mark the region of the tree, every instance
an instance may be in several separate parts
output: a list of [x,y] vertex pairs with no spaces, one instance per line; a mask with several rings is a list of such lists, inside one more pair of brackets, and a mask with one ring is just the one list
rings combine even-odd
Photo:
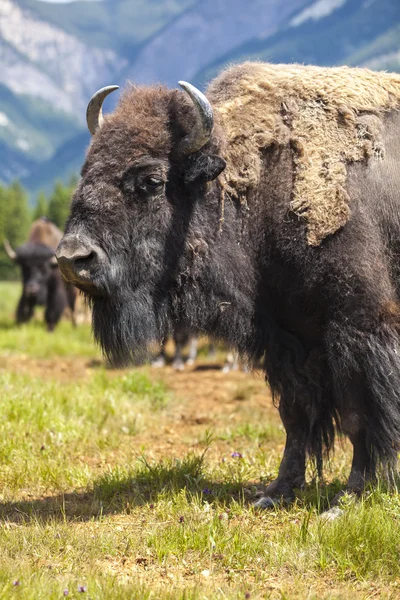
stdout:
[[0,187],[0,279],[16,278],[18,275],[18,269],[16,265],[12,263],[6,254],[3,246],[4,238],[8,239],[12,246],[15,247],[23,243],[27,239],[31,220],[31,215],[26,192],[18,182],[14,182],[8,187]]
[[49,200],[47,215],[49,219],[55,223],[60,229],[63,229],[68,215],[72,194],[72,190],[70,186],[65,186],[60,182],[56,182],[52,193]]
[[44,192],[42,190],[38,195],[37,199],[37,203],[33,214],[33,220],[39,219],[39,218],[44,216],[48,217],[48,200]]
[[5,235],[12,245],[19,245],[25,241],[28,235],[31,219],[31,213],[29,207],[27,194],[19,182],[15,181],[9,187],[6,196],[5,231],[4,230]]

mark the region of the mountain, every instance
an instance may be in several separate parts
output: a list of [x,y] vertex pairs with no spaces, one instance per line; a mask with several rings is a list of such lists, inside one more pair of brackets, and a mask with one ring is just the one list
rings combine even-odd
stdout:
[[128,71],[131,78],[140,83],[147,83],[151,81],[161,81],[174,86],[179,79],[192,80],[196,74],[207,65],[216,61],[222,56],[233,51],[238,45],[246,43],[259,36],[268,37],[274,35],[287,21],[291,14],[307,5],[307,0],[215,0],[203,0],[185,12],[160,33],[145,44],[139,53],[134,65]]
[[360,64],[376,70],[400,71],[400,23],[398,23],[362,48],[354,55],[350,57],[351,64]]
[[112,49],[119,55],[132,60],[138,49],[143,44],[154,36],[184,11],[193,5],[199,0],[103,0],[96,2],[90,2],[78,0],[64,4],[54,4],[37,0],[17,0],[20,6],[33,12],[37,18],[65,31],[90,46],[98,48]]
[[[65,4],[52,4],[36,0],[0,0],[0,143],[0,163],[7,164],[12,163],[12,168],[0,168],[0,179],[7,183],[14,177],[23,178],[29,168],[34,169],[27,181],[41,181],[42,177],[33,173],[37,165],[41,173],[58,164],[57,176],[71,170],[57,162],[57,157],[64,154],[69,156],[69,148],[79,143],[86,129],[84,116],[87,103],[94,91],[111,81],[123,84],[126,78],[126,69],[146,39],[152,36],[184,10],[193,5],[194,0],[108,0],[96,3],[79,1]],[[48,180],[54,176],[52,170],[47,170]],[[10,150],[12,158],[5,156]],[[78,156],[84,154],[81,147]]]
[[81,127],[75,116],[55,109],[53,105],[40,98],[15,93],[3,84],[0,84],[0,139],[11,148],[25,154],[27,158],[37,160],[49,158],[56,147],[75,135]]
[[[20,179],[34,171],[38,165],[34,160],[30,160],[25,154],[17,150],[15,150],[0,140],[0,181],[8,183],[16,179]],[[0,120],[1,118],[1,112],[0,114]]]
[[37,193],[40,190],[49,193],[55,180],[67,182],[73,176],[79,173],[83,162],[86,149],[90,141],[90,133],[86,130],[61,145],[49,160],[36,164],[35,167],[27,171],[23,177],[21,177],[21,182],[26,189]]
[[[88,141],[84,117],[87,102],[95,90],[107,84],[123,85],[127,79],[140,83],[160,81],[174,87],[180,78],[202,86],[227,64],[248,59],[281,62],[299,62],[325,65],[344,64],[367,66],[373,69],[400,70],[400,2],[395,0],[102,0],[98,2],[76,1],[63,4],[32,0],[0,0],[0,180],[7,182],[16,177],[20,178],[34,197],[39,188],[48,189],[54,179],[65,179],[80,168]],[[106,106],[111,109],[118,95],[108,98]]]
[[310,3],[304,8],[291,16],[280,30],[271,36],[260,36],[237,46],[234,50],[222,56],[197,74],[196,79],[197,83],[206,81],[215,75],[224,65],[245,60],[262,60],[280,63],[293,62],[331,66],[338,64],[345,64],[380,69],[390,68],[400,72],[400,4],[398,0],[318,0]]
[[[13,152],[13,170],[7,170],[10,176],[2,178],[7,182],[11,175],[21,177],[27,165],[26,160],[21,160],[21,169],[18,168],[18,153],[22,153],[28,159],[34,159],[35,163],[50,158],[57,148],[84,127],[84,112],[88,97],[93,91],[125,66],[126,61],[111,49],[92,47],[65,31],[61,25],[56,26],[44,20],[33,10],[14,0],[1,0],[0,5],[0,138]],[[2,152],[1,161],[7,161]]]

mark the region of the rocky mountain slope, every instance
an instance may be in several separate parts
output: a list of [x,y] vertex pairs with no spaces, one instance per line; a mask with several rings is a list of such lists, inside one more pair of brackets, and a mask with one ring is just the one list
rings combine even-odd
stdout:
[[174,87],[179,79],[192,80],[201,69],[233,50],[240,45],[260,36],[266,38],[273,35],[283,27],[292,14],[308,4],[307,0],[204,0],[187,11],[151,40],[142,48],[133,66],[128,72],[134,80],[144,84],[150,81],[162,81]]
[[260,36],[236,47],[234,51],[225,55],[198,74],[198,81],[204,81],[211,77],[227,63],[245,60],[267,60],[273,62],[294,62],[325,65],[344,64],[380,69],[400,70],[400,2],[396,0],[316,0],[287,20],[282,28],[272,36]]
[[[0,0],[0,142],[4,143],[0,157],[0,180],[7,181],[16,177],[24,178],[29,163],[34,171],[36,163],[55,159],[61,146],[77,136],[77,144],[85,127],[84,117],[87,101],[95,90],[111,81],[124,82],[128,63],[147,36],[151,36],[171,18],[191,4],[193,0],[171,0],[132,2],[125,0],[108,0],[99,3],[77,2],[60,5],[44,3],[39,0]],[[50,179],[63,173],[40,169]],[[162,5],[152,18],[151,5]],[[7,155],[6,147],[12,150],[12,161]],[[79,147],[79,161],[83,149]],[[37,179],[30,170],[33,180]]]
[[105,0],[98,2],[75,1],[63,4],[52,4],[39,0],[0,0],[0,180],[7,181],[20,177],[32,193],[49,186],[55,178],[66,178],[80,167],[88,138],[84,123],[85,106],[93,91],[105,84],[114,83],[121,85],[128,79],[143,83],[162,81],[174,87],[180,78],[202,85],[227,63],[247,59],[324,64],[355,64],[377,69],[400,70],[400,4],[398,0]]

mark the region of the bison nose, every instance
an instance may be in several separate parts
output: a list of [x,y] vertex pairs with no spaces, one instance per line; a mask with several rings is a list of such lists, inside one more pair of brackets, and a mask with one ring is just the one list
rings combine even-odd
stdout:
[[37,295],[39,291],[39,285],[34,283],[27,283],[25,287],[25,292],[27,296],[31,296],[32,297]]
[[82,283],[91,282],[93,270],[97,268],[103,260],[105,255],[102,250],[87,239],[76,235],[66,235],[61,241],[55,253],[60,269],[65,280],[76,285]]

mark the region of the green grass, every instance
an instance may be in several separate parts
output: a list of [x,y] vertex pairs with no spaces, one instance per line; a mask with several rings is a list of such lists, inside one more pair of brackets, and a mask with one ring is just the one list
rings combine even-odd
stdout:
[[[276,412],[254,399],[264,389],[261,379],[243,374],[201,373],[205,393],[196,383],[197,401],[186,388],[196,373],[174,375],[145,367],[124,372],[107,369],[101,362],[87,326],[75,329],[66,321],[50,335],[40,320],[17,329],[11,316],[18,294],[17,284],[0,284],[0,586],[0,598],[59,599],[67,589],[69,598],[190,600],[222,599],[345,599],[398,598],[400,594],[400,497],[378,488],[359,502],[345,498],[343,516],[332,523],[320,516],[342,484],[350,466],[348,450],[339,447],[327,470],[328,484],[314,480],[292,505],[260,514],[251,507],[260,485],[276,476],[285,437]],[[223,411],[218,412],[207,386],[216,385],[226,390]],[[207,422],[194,425],[189,416],[207,414]],[[243,456],[231,456],[234,450]]]
[[65,320],[61,321],[55,333],[49,335],[44,325],[43,310],[40,306],[36,311],[34,319],[31,323],[16,326],[14,320],[15,309],[20,295],[20,284],[12,282],[1,282],[0,287],[0,352],[7,354],[20,354],[35,358],[72,357],[91,357],[95,360],[100,358],[100,354],[94,345],[89,324],[84,324],[75,329],[69,321]]

